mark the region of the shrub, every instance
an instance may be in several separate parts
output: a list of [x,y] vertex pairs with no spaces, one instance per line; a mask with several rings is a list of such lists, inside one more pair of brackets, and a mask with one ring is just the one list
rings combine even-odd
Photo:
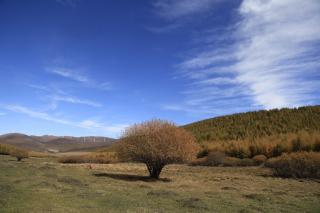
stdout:
[[250,153],[251,155],[249,148],[249,142],[247,141],[230,141],[228,144],[228,145],[225,152],[230,156],[238,158],[246,158],[250,157]]
[[272,156],[275,157],[279,156],[286,151],[286,150],[283,144],[277,144],[273,147],[272,152]]
[[74,155],[70,156],[67,156],[59,157],[58,160],[59,163],[68,163],[72,164],[77,163],[85,163],[84,158],[86,156],[82,155]]
[[102,153],[98,153],[92,154],[90,156],[89,155],[90,163],[96,163],[105,164],[117,162],[117,157],[115,152],[100,152]]
[[211,151],[213,152],[215,151],[224,152],[225,148],[225,146],[226,144],[221,141],[216,141],[212,142],[206,142],[204,143],[206,148],[207,148],[209,153]]
[[233,157],[225,157],[224,161],[223,162],[223,166],[230,167],[235,167],[240,165],[240,163],[241,159]]
[[28,158],[28,152],[25,150],[20,149],[16,148],[15,148],[10,151],[10,155],[17,158],[17,161],[20,161],[25,158]]
[[207,157],[207,161],[206,165],[209,166],[217,166],[222,165],[226,156],[225,153],[217,151],[213,152],[210,152]]
[[259,165],[263,164],[267,161],[267,157],[264,155],[257,155],[252,158],[254,162],[255,165]]
[[296,152],[298,153],[284,154],[279,157],[272,158],[267,161],[265,165],[271,168],[276,176],[286,177],[305,178],[320,178],[320,153],[312,152]]
[[218,141],[206,142],[207,152],[218,151],[225,152],[228,156],[240,158],[251,158],[257,155],[264,155],[269,158],[279,156],[283,153],[287,153],[303,151],[320,151],[320,135],[318,131],[312,132],[301,131],[297,133],[291,133],[276,135],[260,138],[249,140],[234,140],[226,142],[227,141]]
[[204,158],[197,159],[194,161],[192,161],[190,165],[195,166],[224,166],[228,167],[247,166],[254,166],[256,165],[253,159],[247,158],[241,159],[233,157],[229,157],[224,154],[225,153],[219,152],[212,152],[206,157],[202,157]]
[[29,157],[44,158],[50,156],[48,153],[33,151],[31,151],[28,153]]
[[243,158],[245,159],[240,159],[239,164],[238,162],[238,166],[254,166],[255,165],[253,159],[247,158]]
[[209,152],[208,148],[206,147],[204,148],[198,152],[197,157],[198,158],[202,158],[208,156]]
[[249,146],[250,156],[254,156],[264,154],[262,153],[266,153],[266,150],[264,144],[252,143]]
[[194,166],[208,166],[208,163],[207,156],[206,156],[202,158],[198,158],[192,161],[191,161],[189,165]]
[[87,155],[78,155],[64,156],[59,158],[58,161],[58,162],[63,163],[68,163],[72,164],[81,163],[91,163],[104,164],[113,163],[117,161],[117,158],[115,153],[107,152],[100,152],[98,153],[94,153]]
[[292,150],[293,152],[297,152],[297,151],[301,150],[302,146],[302,143],[299,137],[292,140]]
[[119,158],[125,161],[132,161],[145,163],[149,172],[150,177],[158,179],[162,169],[166,164],[185,162],[194,159],[198,150],[199,150],[194,138],[190,133],[183,129],[177,127],[173,124],[169,122],[160,120],[152,120],[143,123],[134,125],[126,129],[119,142],[118,149]]
[[4,144],[0,144],[0,155],[10,155],[10,151],[14,148],[12,146]]
[[314,145],[313,146],[313,150],[316,152],[320,152],[320,139],[316,139]]

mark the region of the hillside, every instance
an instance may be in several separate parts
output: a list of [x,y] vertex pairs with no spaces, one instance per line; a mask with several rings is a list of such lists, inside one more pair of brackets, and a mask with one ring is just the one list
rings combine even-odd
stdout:
[[34,138],[30,136],[22,134],[16,133],[9,133],[11,134],[0,135],[0,143],[3,144],[7,144],[11,145],[25,149],[35,151],[45,151],[46,149],[45,145],[40,141],[39,142],[38,138]]
[[291,109],[285,108],[278,110],[279,109],[269,110],[263,110],[259,111],[242,113],[218,117],[204,120],[183,126],[187,130],[193,133],[196,137],[198,141],[221,141],[245,139],[252,139],[261,137],[286,133],[294,133],[302,130],[311,131],[320,131],[320,106],[306,106],[308,107],[303,107]]
[[113,143],[115,139],[104,137],[74,137],[66,136],[62,137],[56,136],[47,136],[49,135],[41,136],[30,136],[22,134],[16,133],[9,133],[11,134],[0,135],[0,144],[7,144],[12,145],[29,150],[36,151],[44,152],[49,151],[66,152],[71,151],[84,151],[107,147]]

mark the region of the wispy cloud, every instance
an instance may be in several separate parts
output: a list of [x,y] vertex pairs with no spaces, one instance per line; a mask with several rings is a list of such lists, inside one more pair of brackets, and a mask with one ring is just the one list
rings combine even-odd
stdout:
[[0,111],[0,116],[4,116],[8,113],[1,112]]
[[186,101],[182,105],[181,109],[193,110],[205,106],[213,108],[222,106],[228,113],[236,111],[234,107],[242,107],[247,109],[258,108],[270,108],[293,107],[304,105],[313,104],[320,99],[318,91],[320,90],[320,57],[319,53],[320,43],[320,28],[316,27],[320,22],[320,1],[312,0],[302,2],[297,0],[265,1],[244,0],[238,10],[240,21],[230,28],[227,46],[218,46],[213,39],[211,45],[205,44],[204,50],[182,62],[178,67],[180,76],[189,79],[192,92],[186,94]]
[[64,102],[74,104],[81,104],[90,106],[95,107],[102,107],[102,104],[90,100],[82,99],[76,97],[68,96],[64,96],[54,95],[56,96],[52,96],[51,99],[52,101],[57,103],[58,102]]
[[68,94],[64,91],[56,87],[39,85],[35,84],[27,84],[28,87],[38,90],[42,91],[46,94],[41,96],[42,97],[46,97],[47,101],[48,99],[50,103],[50,109],[52,110],[57,108],[59,104],[59,102],[63,102],[73,104],[80,104],[89,106],[94,107],[100,107],[104,106],[102,104],[95,101],[90,100],[77,97]]
[[189,113],[196,115],[203,114],[218,114],[217,110],[211,109],[213,108],[209,108],[205,106],[203,106],[201,107],[196,109],[187,105],[188,104],[167,104],[162,106],[162,107],[164,110],[177,111],[181,111]]
[[191,14],[195,14],[210,10],[212,6],[213,5],[219,1],[220,0],[178,0],[180,1],[174,0],[158,0],[153,3],[153,4],[155,11],[155,13],[161,17],[166,19],[171,20],[191,15]]
[[174,0],[155,0],[153,3],[153,11],[155,15],[165,21],[165,23],[161,25],[157,26],[146,26],[145,28],[150,31],[154,33],[167,33],[172,31],[183,26],[188,23],[195,21],[197,17],[202,16],[200,15],[209,12],[211,12],[214,7],[217,3],[221,2],[223,0],[178,0],[180,1]]
[[63,124],[72,125],[73,123],[67,120],[61,118],[57,118],[52,116],[48,114],[43,112],[39,112],[28,108],[23,106],[17,105],[2,105],[3,108],[10,111],[19,113],[27,115],[33,118],[36,118],[57,123]]
[[113,87],[111,83],[109,82],[104,82],[100,83],[95,83],[95,87],[99,88],[99,89],[108,91],[113,89]]
[[35,88],[34,89],[45,91],[48,92],[50,92],[50,90],[47,86],[32,84],[27,84],[25,85],[31,88]]
[[58,87],[57,85],[53,84],[44,85],[40,84],[32,84],[28,83],[27,85],[26,83],[26,86],[42,92],[47,95],[50,94],[51,94],[68,95],[66,91],[65,90]]
[[320,28],[313,27],[320,22],[320,2],[316,0],[305,1],[302,6],[298,0],[270,1],[266,2],[258,1],[247,1],[243,2],[239,11],[243,19],[240,23],[236,34],[240,41],[236,44],[236,62],[233,67],[237,73],[236,79],[240,83],[248,86],[254,96],[254,102],[266,108],[292,107],[296,106],[303,105],[314,100],[314,92],[320,89],[319,78],[314,78],[320,67],[320,56],[314,51],[319,47],[320,35]]
[[79,72],[75,71],[75,69],[71,69],[63,68],[59,67],[61,68],[47,68],[47,70],[48,72],[68,79],[74,81],[78,82],[82,85],[93,88],[107,91],[112,89],[112,84],[109,82],[99,82],[94,80],[83,74]]
[[56,123],[61,124],[77,127],[105,132],[107,134],[111,134],[117,136],[124,130],[124,128],[128,126],[128,124],[121,124],[107,125],[103,123],[98,122],[94,120],[86,119],[82,121],[73,121],[63,118],[54,116],[45,112],[39,112],[30,108],[18,105],[0,105],[1,108],[14,112],[26,115],[33,118],[44,120]]
[[89,79],[85,76],[75,72],[70,69],[62,68],[52,68],[54,69],[49,69],[49,73],[50,72],[69,79],[80,82],[85,83],[89,82]]

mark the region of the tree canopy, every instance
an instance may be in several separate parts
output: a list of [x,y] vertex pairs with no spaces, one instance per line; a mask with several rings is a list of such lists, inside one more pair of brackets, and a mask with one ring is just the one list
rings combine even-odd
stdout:
[[183,129],[176,126],[168,121],[158,120],[152,120],[143,123],[134,125],[126,129],[120,140],[118,148],[119,158],[125,160],[145,163],[152,178],[158,178],[163,167],[168,164],[184,162],[193,159],[198,151],[198,147],[192,134]]
[[290,133],[296,133],[299,131],[304,130],[308,132],[316,131],[320,131],[320,106],[306,106],[308,107],[303,107],[291,109],[287,108],[268,110],[264,110],[253,112],[242,113],[218,117],[205,120],[193,123],[183,126],[183,128],[193,133],[198,141],[222,141],[235,140],[254,139],[267,136]]

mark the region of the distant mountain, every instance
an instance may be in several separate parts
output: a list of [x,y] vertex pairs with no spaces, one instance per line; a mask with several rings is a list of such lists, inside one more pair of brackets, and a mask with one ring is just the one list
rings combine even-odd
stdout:
[[97,137],[91,136],[87,137],[55,136],[48,135],[40,136],[31,136],[23,134],[17,133],[12,133],[8,134],[0,135],[0,144],[7,144],[34,151],[49,152],[60,152],[79,151],[96,150],[94,149],[108,147],[117,140],[111,138],[105,137]]
[[307,106],[305,107],[295,108],[291,109],[287,108],[279,109],[256,111],[223,116],[204,120],[182,126],[182,127],[191,132],[195,135],[198,141],[222,141],[244,139],[252,139],[267,136],[288,133],[295,133],[302,130],[309,131],[320,131],[320,106]]

